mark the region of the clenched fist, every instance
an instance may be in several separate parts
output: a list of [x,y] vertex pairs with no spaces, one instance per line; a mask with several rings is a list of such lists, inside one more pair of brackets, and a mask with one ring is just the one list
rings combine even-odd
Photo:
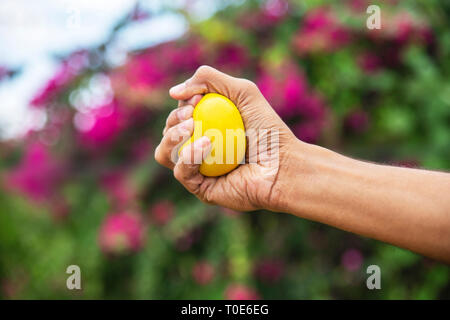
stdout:
[[[298,141],[287,126],[279,117],[266,100],[253,82],[245,79],[234,78],[208,66],[201,66],[191,78],[171,89],[170,94],[172,98],[179,100],[178,108],[172,111],[168,117],[162,140],[155,152],[155,158],[161,164],[173,170],[175,178],[181,182],[188,190],[204,202],[220,205],[242,211],[254,210],[263,208],[277,210],[281,204],[279,178],[288,161],[289,151]],[[192,116],[194,108],[204,94],[212,92],[222,94],[234,102],[241,114],[247,134],[247,151],[245,163],[226,175],[218,177],[205,177],[199,173],[199,163],[209,154],[212,145],[206,135],[183,149],[177,161],[174,156],[177,152],[177,148],[193,134],[194,123]]]

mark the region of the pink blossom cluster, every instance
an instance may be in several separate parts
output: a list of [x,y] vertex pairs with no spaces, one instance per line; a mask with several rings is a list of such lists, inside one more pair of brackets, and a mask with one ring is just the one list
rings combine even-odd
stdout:
[[342,24],[332,10],[325,7],[321,7],[307,12],[297,33],[293,39],[293,44],[296,51],[301,55],[319,52],[332,52],[349,43],[351,39],[351,33],[346,26]]
[[143,247],[145,239],[145,226],[140,216],[136,213],[124,212],[120,212],[107,215],[101,226],[98,239],[100,247],[105,254],[113,255],[137,252]]
[[280,116],[287,121],[296,119],[301,121],[292,128],[295,134],[301,139],[306,142],[317,142],[320,136],[325,121],[326,111],[326,106],[321,96],[316,92],[310,89],[304,75],[294,63],[289,63],[272,72],[264,71],[259,75],[256,83],[263,94]]
[[72,82],[89,63],[88,51],[83,50],[72,53],[69,57],[63,60],[57,72],[37,94],[31,100],[30,105],[36,107],[42,107],[49,103]]
[[39,142],[32,142],[25,147],[24,153],[18,165],[6,174],[6,181],[7,187],[20,192],[34,201],[43,202],[53,198],[57,195],[59,185],[62,181],[64,171],[62,165],[50,152],[47,146]]

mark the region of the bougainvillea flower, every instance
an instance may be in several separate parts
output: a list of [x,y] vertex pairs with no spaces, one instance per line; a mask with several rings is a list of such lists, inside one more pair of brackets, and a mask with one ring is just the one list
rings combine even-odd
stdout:
[[151,218],[154,223],[158,225],[164,225],[168,223],[172,218],[174,216],[174,212],[175,208],[173,203],[167,200],[163,200],[156,203],[152,206],[150,210],[151,214]]
[[125,113],[125,109],[121,108],[117,102],[114,101],[103,106],[91,110],[85,113],[80,113],[76,116],[77,122],[77,128],[80,130],[79,135],[80,141],[83,146],[93,149],[101,148],[109,146],[120,134],[125,127],[127,122],[127,118]]
[[127,208],[131,206],[136,198],[136,191],[134,187],[128,178],[126,170],[115,170],[110,172],[104,173],[100,178],[100,183],[101,187],[105,190],[108,195],[113,207],[118,210]]
[[227,287],[227,288],[225,292],[225,299],[230,300],[259,300],[260,298],[259,294],[253,289],[245,285],[241,284],[232,284]]
[[204,261],[200,261],[196,263],[195,264],[192,270],[192,275],[195,282],[200,285],[206,285],[210,283],[213,279],[215,275],[215,269],[213,265],[208,262]]
[[348,114],[344,120],[344,123],[345,127],[352,131],[356,133],[361,133],[367,130],[369,123],[369,117],[368,113],[362,110],[357,110]]
[[89,61],[88,56],[88,52],[83,50],[84,51],[78,51],[70,55],[69,57],[62,61],[60,66],[57,72],[37,94],[31,99],[30,105],[34,107],[42,107],[51,102],[66,86],[70,84],[83,69],[88,65]]
[[144,225],[139,215],[133,213],[123,212],[122,213],[108,214],[103,222],[99,232],[99,244],[102,251],[106,254],[119,254],[139,251],[143,247],[145,238],[145,230]]
[[32,200],[40,202],[47,200],[54,196],[58,189],[59,184],[62,180],[63,174],[62,164],[53,157],[46,146],[38,142],[31,144],[27,145],[19,165],[6,175],[6,179],[8,187],[19,191],[24,194]]
[[363,258],[362,254],[359,250],[355,249],[348,249],[342,254],[341,259],[341,263],[344,268],[349,271],[356,271],[361,268],[363,262]]
[[284,271],[284,265],[282,261],[271,259],[265,259],[258,262],[254,269],[254,273],[256,277],[262,281],[269,283],[274,283],[280,280],[283,275]]
[[305,16],[301,27],[295,36],[294,35],[293,43],[295,50],[300,54],[305,54],[319,52],[331,52],[336,50],[349,43],[351,39],[351,33],[338,19],[331,10],[323,7],[307,12]]

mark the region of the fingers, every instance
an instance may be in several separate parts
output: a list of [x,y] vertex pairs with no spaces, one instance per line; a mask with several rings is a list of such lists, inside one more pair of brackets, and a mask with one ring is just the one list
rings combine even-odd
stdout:
[[211,151],[211,143],[208,137],[203,136],[184,148],[181,153],[180,157],[174,169],[174,176],[187,190],[194,194],[198,194],[200,186],[205,178],[199,171],[199,167],[202,162]]
[[194,122],[192,118],[188,119],[168,129],[164,135],[163,138],[158,146],[155,151],[155,158],[158,163],[171,169],[173,169],[175,165],[176,158],[178,147],[188,139],[193,133],[194,126]]
[[163,136],[167,131],[167,130],[181,122],[188,119],[192,117],[194,108],[203,96],[201,95],[194,95],[193,97],[187,100],[183,100],[178,102],[178,108],[173,110],[169,115],[166,121],[166,124],[163,130]]
[[236,98],[236,94],[247,87],[251,82],[247,80],[232,77],[213,68],[208,66],[200,66],[191,78],[182,83],[171,88],[169,92],[172,98],[179,100],[185,100],[197,95],[201,95],[210,92],[216,92],[224,95],[230,98]]
[[166,125],[163,131],[163,135],[165,135],[167,131],[168,130],[172,127],[183,121],[188,120],[186,119],[192,118],[194,108],[190,105],[187,105],[173,110],[172,111],[169,115],[166,121]]
[[190,105],[194,107],[196,106],[203,96],[199,94],[194,95],[194,96],[187,100],[181,100],[178,102],[178,106],[180,107],[188,105]]

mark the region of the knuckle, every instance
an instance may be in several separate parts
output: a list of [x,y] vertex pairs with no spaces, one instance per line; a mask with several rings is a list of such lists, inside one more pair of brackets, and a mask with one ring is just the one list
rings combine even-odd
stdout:
[[175,166],[175,167],[173,171],[173,172],[175,179],[181,182],[183,180],[183,176],[181,170],[179,166]]
[[159,146],[155,148],[154,157],[155,159],[158,163],[162,164],[163,161],[162,156],[160,150],[160,146]]
[[176,119],[176,114],[178,110],[177,108],[173,110],[169,113],[169,114],[166,120],[166,124],[168,124],[172,119]]
[[207,78],[215,71],[215,69],[207,65],[201,65],[196,71],[194,75],[194,77],[202,79]]
[[258,91],[257,85],[253,82],[247,79],[242,79],[240,80],[242,84],[242,85],[246,90],[251,91],[253,92]]

